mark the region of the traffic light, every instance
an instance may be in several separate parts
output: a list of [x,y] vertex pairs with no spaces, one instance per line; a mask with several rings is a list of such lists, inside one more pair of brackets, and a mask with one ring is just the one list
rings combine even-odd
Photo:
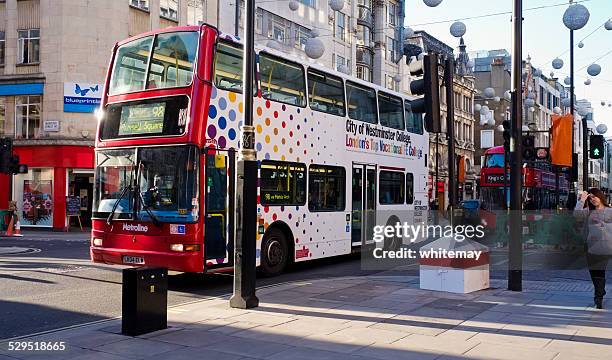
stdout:
[[592,159],[602,159],[604,156],[604,139],[603,135],[590,135],[589,144],[589,157]]
[[509,120],[505,120],[502,122],[503,132],[503,137],[504,141],[503,145],[506,152],[510,151],[511,131],[511,125]]
[[526,135],[522,137],[522,156],[524,161],[533,161],[536,159],[535,138],[533,135]]
[[12,152],[12,139],[8,138],[0,138],[0,173],[9,173],[9,168],[11,160]]
[[424,95],[423,98],[416,99],[411,102],[411,108],[414,113],[425,113],[424,122],[426,130],[431,133],[441,133],[440,112],[439,85],[438,58],[438,54],[429,54],[423,56],[423,62],[414,61],[410,66],[410,75],[415,76],[424,75],[421,79],[411,81],[410,86],[411,95]]
[[19,156],[13,154],[12,139],[8,138],[2,138],[0,141],[0,173],[11,174],[22,174],[28,172],[28,166],[24,164],[20,164]]

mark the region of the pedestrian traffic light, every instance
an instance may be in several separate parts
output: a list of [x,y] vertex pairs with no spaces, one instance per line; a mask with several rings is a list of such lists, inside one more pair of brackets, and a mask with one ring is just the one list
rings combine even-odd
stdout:
[[502,122],[503,132],[503,137],[504,141],[503,145],[506,152],[510,152],[511,129],[511,125],[509,120],[505,120]]
[[533,135],[526,135],[522,137],[522,156],[524,161],[533,161],[536,159],[535,138]]
[[589,157],[592,159],[602,159],[604,156],[604,139],[603,135],[590,135],[589,144]]
[[438,58],[438,54],[429,54],[423,56],[422,63],[418,61],[413,61],[410,66],[410,72],[411,76],[417,76],[424,75],[421,79],[411,81],[410,86],[411,95],[424,95],[423,98],[416,99],[411,102],[411,108],[413,113],[425,113],[424,121],[425,129],[430,133],[441,133],[440,112],[439,85]]

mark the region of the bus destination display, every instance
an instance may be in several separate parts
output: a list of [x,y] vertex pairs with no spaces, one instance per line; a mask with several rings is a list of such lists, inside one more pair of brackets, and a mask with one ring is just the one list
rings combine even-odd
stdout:
[[157,103],[134,105],[126,106],[122,107],[119,128],[118,136],[149,134],[162,134],[163,132],[165,109],[166,104],[162,102],[163,103]]

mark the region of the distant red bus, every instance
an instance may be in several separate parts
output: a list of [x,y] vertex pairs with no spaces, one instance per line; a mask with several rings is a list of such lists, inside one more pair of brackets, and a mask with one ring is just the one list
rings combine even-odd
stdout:
[[[557,203],[556,178],[556,174],[550,171],[540,168],[532,166],[525,166],[523,169],[523,202],[525,210],[531,210],[554,209],[558,206],[566,203],[569,189],[569,183],[566,177],[560,173],[559,178],[559,203]],[[486,150],[480,176],[480,194],[479,198],[484,202],[489,209],[494,210],[506,209],[510,200],[509,191],[504,192],[504,150],[503,145]],[[510,183],[510,169],[506,170],[506,189],[509,189]],[[542,167],[547,167],[548,163],[542,163]]]

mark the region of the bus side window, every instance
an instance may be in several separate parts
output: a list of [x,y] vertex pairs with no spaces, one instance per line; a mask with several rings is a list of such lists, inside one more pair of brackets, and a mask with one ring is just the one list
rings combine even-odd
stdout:
[[214,80],[217,88],[240,93],[243,91],[242,86],[243,82],[242,78],[243,74],[243,50],[239,47],[222,42],[219,42],[217,46],[215,63]]
[[295,63],[264,53],[260,53],[259,58],[259,74],[262,96],[267,99],[301,107],[306,107],[306,88],[304,76],[304,68],[299,64]]
[[379,176],[379,203],[384,205],[387,204],[404,204],[404,175],[402,172],[392,171],[380,171]]
[[414,200],[414,175],[411,173],[406,173],[406,203],[409,204],[413,204]]
[[346,190],[345,181],[346,176],[344,167],[317,165],[312,164],[309,169],[309,176],[308,193],[309,201],[308,206],[310,211],[345,211],[345,194]]
[[380,124],[384,126],[400,130],[404,130],[405,128],[402,106],[402,99],[398,97],[394,96],[382,92],[378,92],[378,104],[380,115]]
[[376,91],[374,89],[351,82],[347,81],[346,86],[348,110],[349,118],[374,124],[378,123]]
[[417,134],[423,134],[423,119],[422,114],[416,114],[412,112],[410,103],[409,101],[405,101],[404,109],[407,127],[407,131]]
[[346,112],[345,110],[344,89],[342,78],[334,76],[312,69],[308,69],[308,74],[309,104],[311,109],[339,116],[345,116]]

